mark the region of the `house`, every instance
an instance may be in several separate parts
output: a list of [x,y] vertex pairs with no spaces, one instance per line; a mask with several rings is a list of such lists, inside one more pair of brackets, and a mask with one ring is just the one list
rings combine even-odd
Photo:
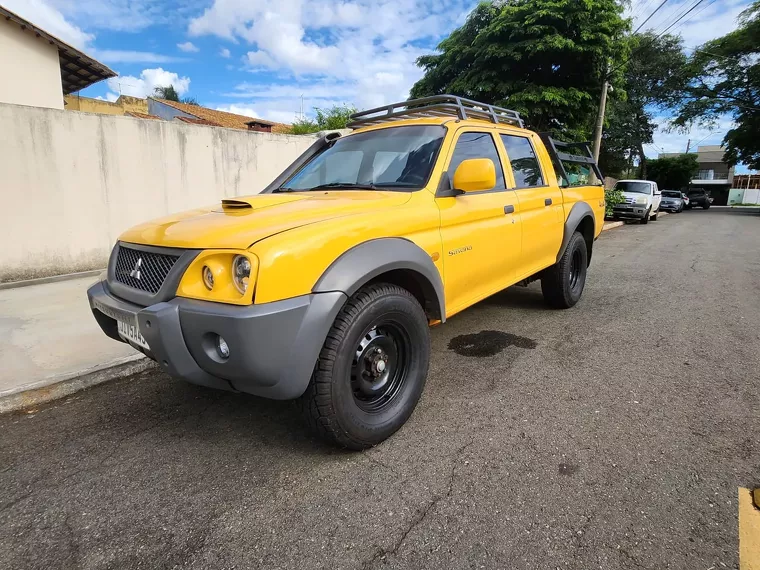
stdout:
[[148,114],[167,120],[176,119],[186,123],[239,129],[260,132],[267,132],[282,133],[288,131],[289,125],[282,124],[251,117],[208,108],[197,105],[148,97]]
[[[697,148],[697,157],[699,165],[699,169],[696,175],[690,182],[690,188],[706,190],[714,199],[714,205],[727,205],[729,191],[732,186],[734,177],[734,167],[729,165],[724,162],[725,147],[718,145],[704,145]],[[677,157],[681,153],[663,153],[658,157]]]
[[148,115],[148,109],[147,100],[132,96],[120,95],[117,100],[113,102],[100,99],[86,97],[82,97],[77,94],[64,95],[65,110],[124,116],[135,113]]
[[0,103],[6,103],[60,109],[64,109],[64,96],[116,75],[111,69],[0,5]]

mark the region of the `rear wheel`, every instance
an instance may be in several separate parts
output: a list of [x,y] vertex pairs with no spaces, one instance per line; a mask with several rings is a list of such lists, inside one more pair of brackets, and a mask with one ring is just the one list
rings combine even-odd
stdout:
[[710,204],[708,203],[704,203],[702,207],[705,211],[706,210],[710,208]]
[[569,308],[575,305],[581,297],[585,285],[588,263],[588,253],[585,239],[579,232],[575,232],[559,262],[543,271],[541,278],[542,293],[547,304],[554,308],[561,309]]
[[406,290],[395,285],[380,283],[366,286],[349,299],[338,315],[326,339],[307,390],[300,399],[301,409],[307,421],[316,433],[333,444],[349,449],[360,450],[376,445],[386,439],[401,427],[412,414],[424,388],[430,357],[430,338],[427,318],[418,301]]

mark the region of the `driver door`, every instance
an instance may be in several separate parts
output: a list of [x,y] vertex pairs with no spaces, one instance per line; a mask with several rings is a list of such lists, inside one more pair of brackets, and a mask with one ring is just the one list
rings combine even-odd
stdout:
[[494,138],[495,134],[492,130],[464,127],[455,134],[455,142],[449,149],[445,171],[452,180],[456,169],[462,161],[475,158],[485,158],[493,161],[496,171],[496,185],[493,189],[463,194],[452,197],[437,197],[436,202],[440,210],[443,253],[444,285],[447,302],[447,317],[484,298],[510,285],[515,274],[515,266],[521,253],[521,240],[519,204],[514,190],[508,190],[505,183],[502,157]]

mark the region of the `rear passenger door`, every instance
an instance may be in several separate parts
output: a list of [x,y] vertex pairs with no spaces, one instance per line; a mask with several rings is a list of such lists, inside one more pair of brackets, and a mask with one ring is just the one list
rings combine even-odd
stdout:
[[547,180],[547,174],[543,170],[536,151],[536,143],[530,135],[501,133],[500,138],[506,152],[507,160],[507,169],[512,178],[512,182],[519,204],[522,233],[522,252],[517,268],[516,280],[523,279],[555,263],[557,254],[561,245],[564,227],[563,195],[555,180]]

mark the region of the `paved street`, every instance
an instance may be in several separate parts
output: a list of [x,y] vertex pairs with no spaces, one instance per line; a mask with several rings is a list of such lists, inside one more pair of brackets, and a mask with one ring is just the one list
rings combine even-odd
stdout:
[[737,488],[760,483],[760,215],[715,208],[668,216],[647,226],[629,225],[603,234],[597,243],[584,297],[576,308],[561,313],[544,308],[538,285],[499,294],[434,329],[432,366],[425,394],[410,422],[389,441],[365,453],[339,452],[308,438],[291,404],[211,391],[179,382],[154,371],[103,385],[32,411],[0,416],[0,568],[329,568],[477,568],[582,569],[649,568],[704,569],[737,568]]

